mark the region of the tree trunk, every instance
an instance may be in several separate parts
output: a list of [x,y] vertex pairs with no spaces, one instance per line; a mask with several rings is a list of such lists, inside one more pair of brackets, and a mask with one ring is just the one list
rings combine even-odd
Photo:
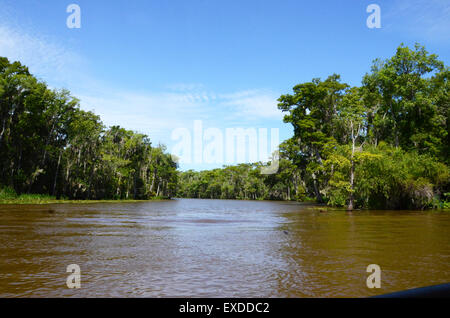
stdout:
[[133,199],[136,200],[137,193],[136,184],[136,173],[135,171],[133,178]]
[[155,181],[157,173],[157,171],[156,166],[153,171],[152,183],[151,184],[150,188],[150,192],[154,192],[153,191],[155,185]]
[[[64,187],[64,189],[63,193],[67,195],[71,189],[70,188],[69,184],[69,180],[71,165],[69,164],[69,160],[71,159],[67,159],[67,163],[66,176],[65,180],[66,179]],[[71,195],[72,194],[69,194],[69,198]]]
[[354,198],[353,194],[354,186],[354,161],[352,158],[351,163],[350,182],[350,189],[349,202],[347,210],[351,211],[354,207]]
[[315,173],[313,173],[312,176],[313,180],[313,184],[315,193],[316,199],[318,203],[322,203],[323,201],[323,199],[320,193],[318,184]]
[[1,142],[5,131],[6,123],[6,117],[3,121],[2,130],[0,134],[0,142]]
[[57,181],[59,170],[61,158],[61,151],[60,151],[57,165],[54,181],[52,193],[53,196],[55,196]]
[[[350,187],[349,202],[347,210],[352,211],[354,207],[354,198],[353,194],[354,188],[354,172],[355,168],[354,157],[355,149],[356,137],[355,135],[353,122],[351,122],[352,143],[351,165],[350,174]],[[359,128],[358,126],[358,130],[359,132]]]
[[40,166],[44,167],[42,166],[44,165],[47,153],[47,148],[50,142],[51,134],[52,136],[55,124],[55,121],[53,121],[52,127],[46,140],[46,145],[45,143],[44,151],[41,162]]
[[121,175],[119,175],[119,178],[117,186],[116,195],[119,199],[121,198],[120,195],[120,187],[121,179]]
[[95,167],[95,163],[94,161],[93,166],[91,170],[90,177],[89,175],[88,187],[87,200],[90,200],[91,198],[92,181],[93,175],[94,175],[96,171]]
[[156,194],[157,198],[159,196],[160,188],[160,182],[158,182],[158,185]]

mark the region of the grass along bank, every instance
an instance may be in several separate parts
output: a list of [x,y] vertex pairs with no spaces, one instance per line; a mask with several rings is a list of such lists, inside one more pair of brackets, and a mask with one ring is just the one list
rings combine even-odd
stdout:
[[23,194],[19,195],[12,189],[8,187],[0,189],[0,204],[53,204],[57,203],[61,204],[66,203],[89,204],[94,203],[134,203],[150,201],[159,200],[164,200],[171,199],[168,197],[153,197],[147,200],[120,199],[114,200],[80,200],[58,199],[54,196],[39,194]]

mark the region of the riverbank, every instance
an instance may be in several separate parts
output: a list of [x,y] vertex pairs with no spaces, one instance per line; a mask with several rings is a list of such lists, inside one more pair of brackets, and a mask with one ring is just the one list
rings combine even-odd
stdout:
[[83,204],[106,203],[135,203],[151,201],[166,200],[171,200],[167,197],[155,197],[145,200],[122,199],[112,200],[77,200],[61,199],[57,199],[54,197],[38,195],[23,195],[13,198],[4,198],[0,199],[0,205],[28,205],[61,204]]
[[[346,206],[331,205],[326,203],[317,203],[314,199],[306,197],[304,200],[293,200],[271,199],[264,199],[260,198],[256,199],[234,198],[229,199],[221,198],[203,198],[181,197],[176,196],[175,198],[178,199],[206,200],[213,200],[236,201],[257,201],[280,202],[295,202],[308,204],[312,204],[315,206],[309,209],[316,210],[319,212],[340,211],[348,211]],[[440,201],[435,203],[431,206],[423,209],[414,209],[408,208],[410,209],[380,208],[359,208],[351,210],[353,211],[359,211],[382,210],[399,210],[397,211],[412,210],[418,211],[435,210],[441,211],[444,210],[450,212],[450,201]]]
[[107,203],[139,203],[151,201],[156,201],[171,200],[168,198],[153,198],[146,200],[55,200],[26,200],[28,201],[20,200],[0,200],[0,205],[35,205],[56,204],[84,204]]
[[[0,191],[0,205],[35,205],[58,204],[84,204],[107,203],[139,203],[153,201],[171,200],[173,198],[161,196],[149,198],[144,200],[124,199],[86,200],[55,199],[57,197],[37,194],[27,194],[6,196],[3,191]],[[320,212],[341,211],[345,211],[347,210],[343,207],[330,206],[325,204],[318,205],[312,200],[299,201],[287,200],[268,200],[267,201],[280,202],[297,202],[315,204],[316,206],[307,209]],[[441,210],[450,211],[450,205],[448,202],[444,202],[438,207],[429,210]],[[239,200],[235,199],[229,199],[229,201],[265,201],[267,200],[256,200],[243,199]],[[354,211],[366,211],[371,209],[358,209]],[[217,200],[215,199],[202,199],[205,200]],[[184,198],[175,197],[179,200]]]

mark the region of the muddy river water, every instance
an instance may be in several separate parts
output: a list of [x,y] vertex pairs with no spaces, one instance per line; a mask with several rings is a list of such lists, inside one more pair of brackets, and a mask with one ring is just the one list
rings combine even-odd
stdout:
[[[418,287],[450,282],[450,213],[431,211],[357,211],[350,213],[343,211],[322,211],[306,204],[286,202],[181,199],[177,200],[135,203],[30,205],[0,205],[0,297],[281,297],[363,297]],[[381,269],[381,289],[369,289],[366,284],[368,264],[378,264]],[[69,275],[66,271],[69,264],[77,264],[80,269],[81,289],[69,289],[65,283]]]

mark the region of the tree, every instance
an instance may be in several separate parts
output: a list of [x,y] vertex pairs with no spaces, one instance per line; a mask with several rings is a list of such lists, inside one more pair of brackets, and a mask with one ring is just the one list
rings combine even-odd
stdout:
[[348,204],[348,210],[353,210],[354,206],[354,187],[356,152],[361,150],[362,146],[361,145],[358,151],[356,146],[358,140],[362,140],[363,138],[362,134],[364,125],[366,120],[366,109],[359,88],[353,87],[346,92],[339,106],[338,126],[339,124],[345,133],[345,135],[350,137],[351,146],[350,167],[349,195]]
[[291,123],[294,129],[294,134],[293,141],[299,146],[299,150],[297,154],[301,159],[296,159],[304,169],[304,173],[309,175],[304,177],[312,180],[312,184],[317,201],[322,203],[323,199],[320,191],[321,183],[327,183],[323,178],[323,161],[326,155],[325,151],[327,145],[336,141],[335,135],[337,131],[335,124],[335,119],[337,115],[338,105],[340,102],[343,94],[348,85],[340,82],[340,76],[335,74],[322,81],[318,79],[314,79],[310,82],[297,85],[293,88],[294,94],[282,95],[279,99],[278,108],[290,114],[284,117],[284,122]]

